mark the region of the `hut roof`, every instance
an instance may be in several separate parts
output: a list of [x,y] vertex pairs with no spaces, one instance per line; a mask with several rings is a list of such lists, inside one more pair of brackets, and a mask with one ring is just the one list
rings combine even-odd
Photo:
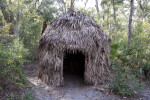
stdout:
[[110,38],[91,17],[87,16],[83,13],[81,12],[77,12],[69,10],[68,12],[63,14],[59,16],[51,22],[50,26],[47,27],[47,28],[41,37],[39,43],[40,57],[39,68],[39,72],[38,76],[40,79],[48,84],[53,85],[58,85],[56,86],[62,85],[64,80],[63,77],[63,62],[66,52],[67,51],[75,53],[79,51],[80,52],[85,56],[85,64],[84,79],[85,83],[94,85],[103,83],[107,78],[109,73],[109,69],[108,68],[110,63],[109,58],[109,48]]
[[70,10],[68,10],[68,12],[61,15],[54,19],[45,31],[41,37],[39,44],[40,51],[42,49],[57,48],[60,50],[67,50],[65,49],[73,50],[77,49],[85,52],[90,52],[88,51],[94,52],[92,51],[97,49],[95,48],[101,48],[105,46],[106,45],[108,45],[111,39],[110,38],[101,28],[96,22],[94,19],[88,16],[81,12],[77,12]]

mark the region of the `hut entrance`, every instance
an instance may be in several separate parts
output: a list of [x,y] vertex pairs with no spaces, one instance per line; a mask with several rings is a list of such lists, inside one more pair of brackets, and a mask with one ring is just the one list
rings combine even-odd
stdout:
[[64,59],[63,62],[63,74],[65,75],[63,75],[65,83],[72,82],[70,81],[75,82],[82,82],[83,84],[84,79],[84,75],[85,61],[85,55],[84,55],[80,52],[74,53],[76,54],[72,53],[67,53],[69,52],[65,53]]

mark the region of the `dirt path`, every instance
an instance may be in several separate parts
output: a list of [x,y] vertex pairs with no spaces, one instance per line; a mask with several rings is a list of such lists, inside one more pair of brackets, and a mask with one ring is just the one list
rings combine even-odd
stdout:
[[36,76],[37,76],[37,62],[36,62],[29,64],[25,65],[24,72],[26,74],[32,88],[33,92],[34,96],[35,94],[36,99],[41,100],[150,100],[150,88],[146,88],[140,92],[136,95],[131,97],[121,97],[117,95],[111,94],[108,92],[103,88],[98,88],[98,89],[94,87],[85,85],[84,86],[83,81],[80,77],[76,76],[66,75],[65,78],[65,85],[61,87],[52,87],[45,84],[39,80],[38,80]]
[[[108,95],[102,92],[98,91],[91,86],[88,86],[84,85],[82,81],[77,79],[79,78],[78,77],[70,76],[69,76],[67,80],[65,85],[61,87],[52,87],[48,86],[37,79],[38,78],[32,77],[28,77],[28,79],[32,84],[33,90],[35,95],[37,99],[42,100],[118,100],[119,98],[120,97],[113,96],[108,94]],[[75,80],[77,81],[74,81]]]

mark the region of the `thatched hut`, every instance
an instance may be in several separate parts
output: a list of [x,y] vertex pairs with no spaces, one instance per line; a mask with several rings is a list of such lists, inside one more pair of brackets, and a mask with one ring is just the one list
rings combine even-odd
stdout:
[[111,40],[110,38],[92,18],[88,16],[81,12],[77,12],[69,10],[68,12],[61,15],[52,21],[41,37],[39,43],[40,58],[39,67],[39,72],[38,76],[41,80],[50,85],[54,85],[56,86],[63,85],[64,81],[64,71],[72,70],[73,71],[82,72],[84,79],[85,84],[96,85],[103,83],[108,76],[109,70],[109,50],[110,52],[109,44]]

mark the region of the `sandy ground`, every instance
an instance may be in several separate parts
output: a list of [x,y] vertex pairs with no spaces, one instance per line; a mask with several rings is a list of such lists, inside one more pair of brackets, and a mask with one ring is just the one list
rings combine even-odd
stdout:
[[26,64],[24,68],[24,73],[26,74],[32,88],[32,91],[36,98],[36,99],[41,100],[150,100],[150,89],[148,86],[139,92],[137,92],[134,96],[130,97],[124,97],[126,96],[121,97],[121,96],[110,93],[109,90],[106,89],[100,86],[99,87],[89,86],[85,85],[82,79],[78,76],[70,75],[66,75],[65,78],[65,85],[61,87],[55,87],[49,86],[45,84],[39,80],[38,81],[37,74],[37,62],[33,62],[35,63]]

